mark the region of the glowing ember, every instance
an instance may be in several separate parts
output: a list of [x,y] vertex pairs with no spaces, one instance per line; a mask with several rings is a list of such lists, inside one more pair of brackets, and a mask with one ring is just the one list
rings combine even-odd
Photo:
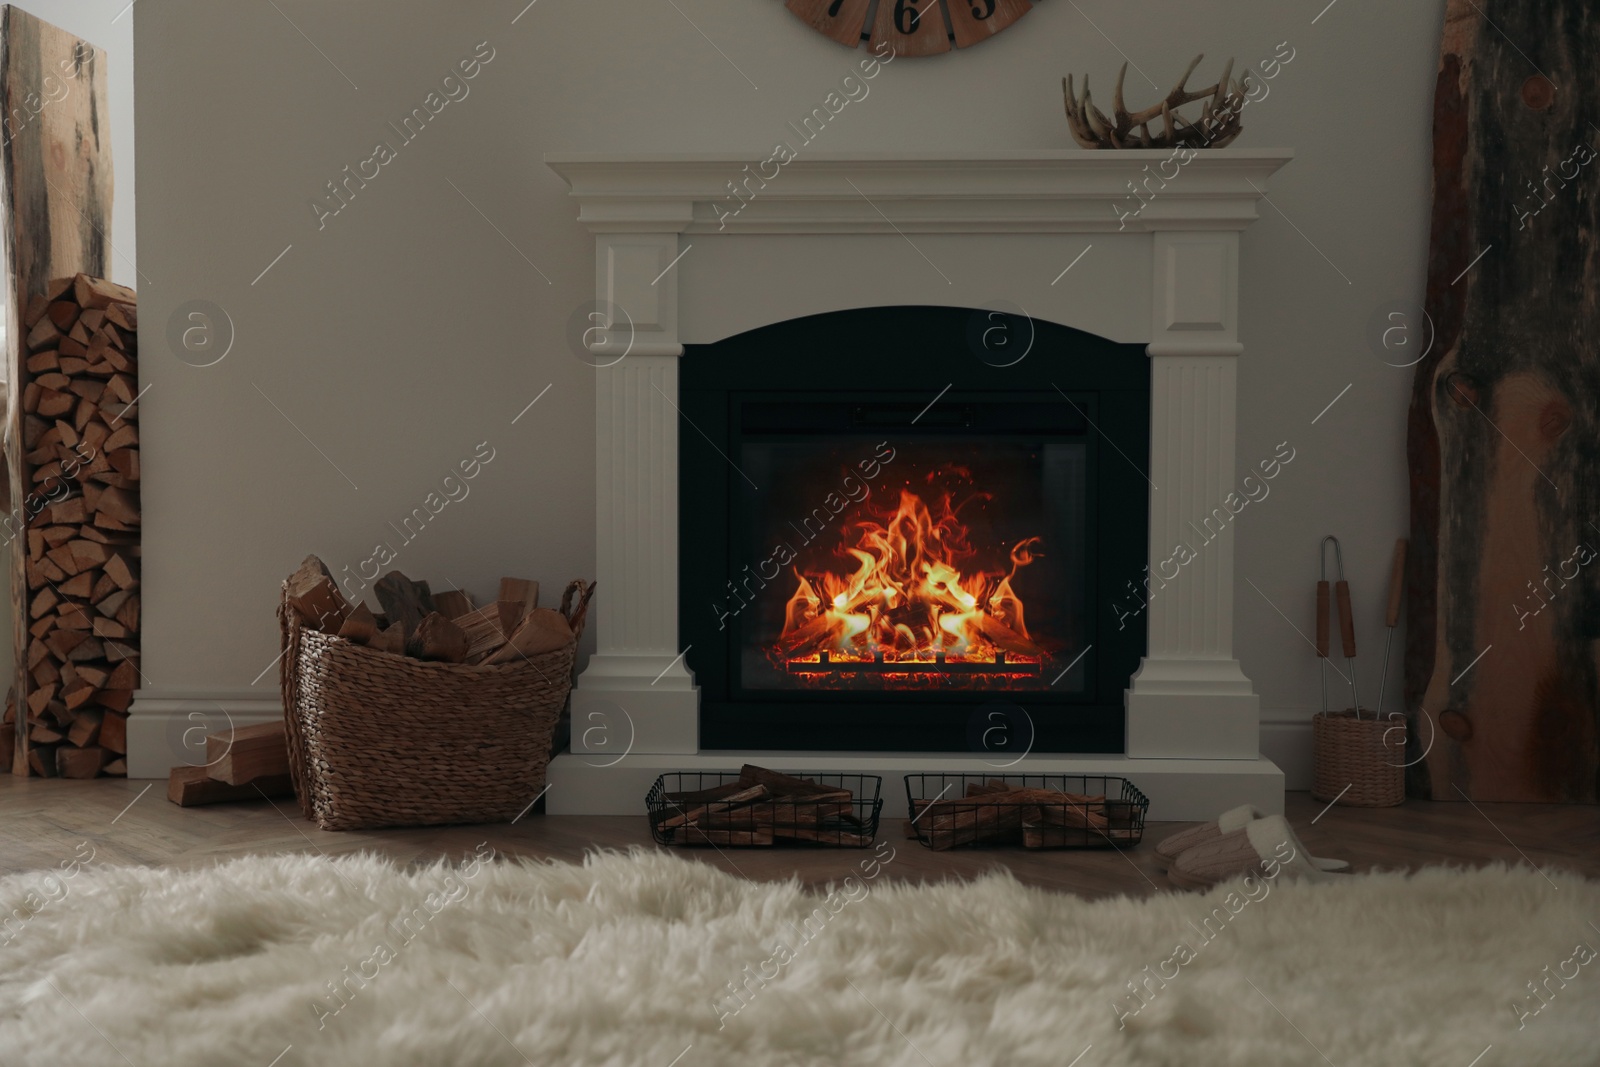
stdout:
[[903,489],[894,514],[857,520],[846,529],[838,556],[855,560],[851,572],[795,573],[798,585],[787,603],[782,634],[771,653],[794,675],[844,672],[1036,674],[1045,655],[1028,634],[1023,602],[1012,587],[1018,571],[1034,561],[1040,537],[1028,537],[1009,549],[1009,568],[991,571],[976,565],[967,529],[946,493],[931,507],[913,491]]

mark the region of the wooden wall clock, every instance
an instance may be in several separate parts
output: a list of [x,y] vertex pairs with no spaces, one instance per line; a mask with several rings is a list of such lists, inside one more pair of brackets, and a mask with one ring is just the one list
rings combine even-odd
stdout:
[[953,47],[964,48],[984,41],[1013,24],[1032,8],[1032,0],[875,0],[848,0],[785,0],[788,9],[808,25],[837,42],[853,48],[865,39],[879,53],[892,50],[895,55],[924,56],[947,52]]

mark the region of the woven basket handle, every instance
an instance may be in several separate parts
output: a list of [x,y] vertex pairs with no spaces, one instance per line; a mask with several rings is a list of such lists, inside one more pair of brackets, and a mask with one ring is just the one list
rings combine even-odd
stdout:
[[586,583],[581,579],[574,579],[565,589],[561,600],[560,611],[567,621],[575,636],[581,638],[586,621],[588,608],[597,587],[597,583]]

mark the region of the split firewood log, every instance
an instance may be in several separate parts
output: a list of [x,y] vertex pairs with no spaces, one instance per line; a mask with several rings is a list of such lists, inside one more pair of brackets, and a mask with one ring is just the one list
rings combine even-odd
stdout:
[[466,593],[460,590],[448,590],[432,594],[434,603],[438,612],[453,621],[473,610],[473,606],[469,597]]
[[288,752],[284,721],[277,721],[232,729],[206,735],[207,775],[228,785],[245,785],[258,779],[289,775]]
[[294,796],[293,780],[288,774],[256,779],[244,785],[231,785],[208,776],[208,767],[183,765],[172,768],[169,775],[167,799],[183,808],[221,802],[269,799]]
[[576,637],[563,614],[550,609],[534,609],[528,612],[504,646],[482,661],[487,664],[502,663],[553,651],[576,643]]
[[401,624],[408,641],[426,615],[437,610],[426,582],[414,582],[398,570],[393,570],[374,583],[374,592],[391,624]]
[[470,645],[466,633],[458,626],[439,612],[435,611],[426,615],[418,625],[407,645],[407,654],[419,659],[455,663],[465,662]]
[[346,638],[359,644],[368,645],[377,637],[379,630],[375,616],[365,604],[358,604],[350,612],[338,630],[338,636]]
[[467,662],[480,663],[505,644],[506,634],[500,626],[498,604],[490,604],[472,610],[452,620],[467,636],[469,644]]
[[403,623],[396,622],[379,632],[369,643],[369,647],[381,651],[399,655],[405,655],[406,640]]
[[336,634],[350,611],[350,606],[338,588],[330,571],[318,557],[310,554],[288,580],[286,593],[289,605],[306,625],[323,632]]

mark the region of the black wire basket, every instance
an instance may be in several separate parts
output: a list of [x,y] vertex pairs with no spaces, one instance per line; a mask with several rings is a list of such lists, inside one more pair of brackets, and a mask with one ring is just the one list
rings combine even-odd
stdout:
[[1017,845],[1032,849],[1131,847],[1140,843],[1150,800],[1128,780],[1114,776],[1049,774],[906,774],[910,832],[924,845],[937,851],[962,846]]
[[739,772],[685,772],[662,774],[645,797],[652,835],[657,843],[676,846],[767,847],[778,845],[843,848],[868,848],[875,839],[882,807],[881,776],[846,773],[807,773],[803,777],[817,788],[812,796],[775,795]]

